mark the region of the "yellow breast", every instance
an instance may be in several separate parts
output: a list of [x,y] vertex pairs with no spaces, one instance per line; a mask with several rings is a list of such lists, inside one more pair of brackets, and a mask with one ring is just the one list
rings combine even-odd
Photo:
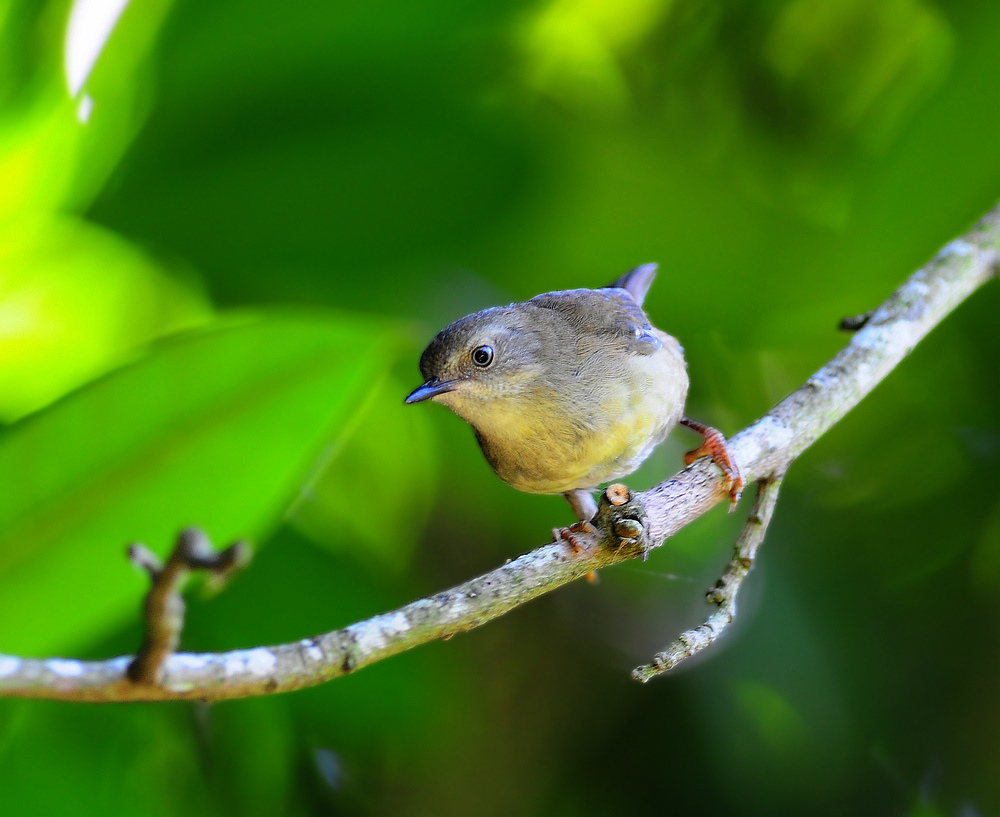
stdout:
[[478,406],[474,417],[467,417],[474,426],[483,451],[498,476],[519,490],[536,493],[561,493],[578,489],[589,489],[632,473],[676,424],[682,415],[688,380],[681,350],[674,338],[659,332],[663,345],[654,355],[631,355],[625,367],[619,367],[616,376],[593,377],[593,372],[587,373],[575,394],[553,394],[540,390],[515,406],[496,403]]

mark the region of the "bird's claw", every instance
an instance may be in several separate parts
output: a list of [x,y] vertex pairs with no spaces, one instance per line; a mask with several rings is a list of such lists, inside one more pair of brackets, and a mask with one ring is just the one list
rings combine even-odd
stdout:
[[[557,542],[561,540],[567,542],[573,554],[577,555],[588,550],[577,538],[578,534],[594,535],[598,532],[596,527],[588,521],[580,521],[568,527],[552,529],[553,539]],[[599,584],[599,579],[596,571],[591,570],[584,575],[589,584]]]
[[568,527],[553,529],[553,537],[554,541],[566,541],[574,554],[583,552],[587,549],[577,538],[577,534],[585,534],[592,535],[597,533],[597,529],[588,521],[579,521]]
[[730,501],[730,513],[734,512],[743,490],[745,483],[737,465],[730,455],[724,435],[716,429],[684,417],[681,422],[686,426],[700,433],[704,438],[702,445],[684,455],[685,464],[689,465],[701,457],[710,456],[715,464],[722,470],[725,483],[728,489]]

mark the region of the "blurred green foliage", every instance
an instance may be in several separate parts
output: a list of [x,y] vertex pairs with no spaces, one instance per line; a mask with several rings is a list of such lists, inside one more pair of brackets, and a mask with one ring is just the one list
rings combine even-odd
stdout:
[[[102,657],[135,649],[143,580],[124,560],[124,545],[138,538],[163,553],[180,527],[199,523],[218,543],[249,536],[259,548],[251,568],[217,597],[193,590],[184,647],[210,651],[301,638],[377,613],[477,574],[537,544],[571,516],[561,499],[518,494],[493,477],[462,422],[434,406],[402,407],[422,345],[443,324],[476,309],[553,289],[602,284],[639,262],[659,260],[662,275],[647,300],[652,319],[684,342],[693,382],[688,412],[732,432],[764,412],[840,348],[837,320],[866,310],[1000,198],[1000,7],[986,0],[779,0],[741,5],[689,0],[553,0],[470,4],[444,0],[358,4],[153,0],[101,19],[114,2],[0,0],[0,423],[0,652]],[[645,563],[606,571],[599,586],[568,587],[483,629],[295,695],[217,705],[91,707],[27,701],[0,701],[0,791],[8,814],[599,814],[655,810],[750,814],[988,814],[1000,811],[994,679],[1000,670],[1000,511],[993,480],[1000,464],[999,287],[982,290],[793,468],[734,630],[713,653],[642,689],[627,680],[628,670],[704,615],[702,592],[718,574],[741,522],[719,510],[688,527]],[[629,482],[641,489],[674,472],[691,441],[678,431]]]
[[[8,633],[12,651],[43,654],[91,639],[133,612],[135,582],[121,582],[117,549],[94,549],[94,542],[142,539],[164,547],[173,541],[179,518],[201,525],[226,539],[246,534],[258,539],[270,533],[328,432],[331,447],[352,430],[350,424],[390,346],[371,321],[284,319],[271,317],[188,335],[80,390],[53,407],[10,428],[0,443],[0,472],[18,475],[17,490],[6,492],[0,510],[0,594],[10,602],[0,613],[0,630]],[[50,593],[65,606],[46,606],[34,613],[32,628],[23,628],[24,612]]]

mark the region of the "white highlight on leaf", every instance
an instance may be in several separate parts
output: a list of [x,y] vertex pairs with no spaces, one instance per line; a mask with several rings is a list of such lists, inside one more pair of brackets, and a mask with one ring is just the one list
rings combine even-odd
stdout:
[[78,677],[84,673],[84,668],[82,663],[76,660],[56,659],[51,659],[46,662],[46,666],[48,670],[57,675],[68,677]]
[[18,658],[11,656],[0,655],[0,677],[3,677],[15,674],[19,669],[21,665],[21,661]]
[[85,124],[89,121],[93,108],[93,100],[90,94],[85,93],[81,98],[77,108],[77,116],[80,122]]
[[[66,79],[71,96],[76,97],[83,87],[129,0],[76,0],[70,13],[64,49]],[[81,115],[82,122],[87,120]]]

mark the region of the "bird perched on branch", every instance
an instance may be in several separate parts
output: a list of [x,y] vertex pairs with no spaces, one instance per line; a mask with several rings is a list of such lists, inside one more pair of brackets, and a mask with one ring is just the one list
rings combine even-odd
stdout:
[[460,319],[442,330],[422,353],[419,366],[425,382],[405,399],[407,404],[430,400],[443,404],[472,426],[482,450],[497,476],[515,488],[531,493],[564,494],[580,521],[565,537],[572,543],[572,532],[584,531],[598,509],[591,493],[600,485],[630,475],[679,422],[704,435],[703,445],[685,456],[687,464],[702,456],[712,456],[724,473],[733,508],[744,484],[738,469],[729,456],[722,433],[682,416],[689,383],[682,348],[676,339],[651,325],[641,306],[658,267],[647,264],[631,270],[606,287],[552,292],[506,306],[490,308]]

